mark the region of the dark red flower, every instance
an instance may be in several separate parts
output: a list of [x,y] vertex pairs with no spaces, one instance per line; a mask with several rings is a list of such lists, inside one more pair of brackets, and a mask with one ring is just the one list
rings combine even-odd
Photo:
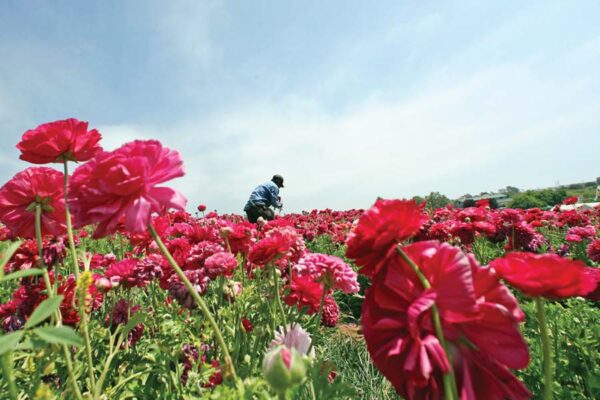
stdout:
[[26,161],[36,164],[55,163],[53,162],[61,163],[65,161],[87,161],[102,150],[98,143],[102,137],[96,129],[88,130],[88,123],[72,118],[68,119],[43,124],[34,129],[26,131],[23,136],[17,147],[21,152],[20,159]]
[[43,167],[32,167],[18,173],[0,189],[0,221],[9,228],[13,237],[35,238],[35,205],[39,204],[42,210],[41,219],[41,227],[42,235],[50,234],[58,236],[66,233],[65,216],[64,183],[62,173],[51,168]]
[[360,217],[358,224],[354,228],[348,238],[346,256],[355,260],[358,265],[363,267],[359,272],[369,277],[373,277],[378,271],[378,266],[390,248],[416,234],[428,218],[422,211],[424,204],[418,206],[414,200],[388,200],[378,199],[372,207]]
[[600,263],[600,239],[596,239],[590,243],[587,247],[587,252],[588,256],[593,262]]
[[206,209],[207,208],[206,205],[202,204],[199,204],[197,208],[199,212],[204,212]]
[[493,260],[490,264],[497,272],[499,276],[510,284],[529,296],[535,297],[539,296],[551,298],[561,298],[577,296],[584,296],[595,289],[596,285],[593,278],[586,273],[587,268],[583,262],[566,259],[554,254],[537,254],[521,252],[512,252],[501,258]]
[[339,312],[340,314],[339,306],[333,297],[327,296],[325,299],[322,312],[321,319],[323,325],[329,327],[335,327],[339,320]]

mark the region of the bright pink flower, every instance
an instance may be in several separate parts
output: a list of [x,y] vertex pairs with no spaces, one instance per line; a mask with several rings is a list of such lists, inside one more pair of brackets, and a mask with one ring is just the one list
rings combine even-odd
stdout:
[[142,141],[137,140],[126,144],[112,152],[102,152],[87,163],[77,168],[71,180],[72,207],[77,227],[98,223],[93,237],[98,238],[116,232],[120,223],[131,233],[146,232],[152,213],[161,213],[170,208],[185,209],[186,200],[179,192],[166,187],[156,187],[161,183],[184,175],[179,153],[163,147],[160,142],[154,140]]
[[587,226],[577,226],[570,228],[567,232],[566,237],[566,241],[573,242],[580,242],[584,239],[588,239],[596,237],[596,229],[591,224]]
[[301,258],[294,268],[300,276],[311,276],[315,281],[323,283],[327,287],[333,289],[338,289],[346,293],[357,293],[360,288],[357,279],[357,274],[349,265],[344,262],[341,258],[325,254],[314,253],[310,253]]
[[373,277],[378,271],[378,265],[392,247],[416,234],[427,219],[427,217],[422,211],[424,204],[418,206],[414,200],[388,200],[378,199],[372,207],[362,215],[357,225],[352,231],[348,238],[346,256],[354,259],[359,266],[363,267],[359,272],[369,277]]
[[551,298],[561,298],[577,296],[583,296],[594,290],[596,285],[592,277],[586,273],[587,268],[583,262],[570,260],[554,254],[537,254],[521,252],[512,252],[501,258],[493,260],[490,264],[497,272],[500,277],[527,295],[534,297],[540,296]]
[[32,167],[18,173],[0,189],[0,221],[10,229],[12,236],[30,238],[35,237],[35,204],[40,204],[42,209],[41,222],[42,235],[50,234],[58,236],[66,233],[65,216],[64,185],[62,173],[51,168],[43,167]]
[[62,120],[43,124],[34,129],[26,131],[17,147],[21,152],[20,159],[26,161],[36,164],[55,163],[53,162],[61,163],[65,161],[87,161],[102,150],[98,143],[101,139],[100,133],[94,129],[88,131],[88,123],[73,118]]
[[563,200],[562,204],[569,205],[576,204],[578,201],[578,196],[570,196],[572,197],[568,197]]
[[214,254],[206,259],[204,265],[208,275],[211,279],[215,279],[218,276],[222,275],[230,278],[238,265],[236,257],[232,253],[226,252],[219,252]]

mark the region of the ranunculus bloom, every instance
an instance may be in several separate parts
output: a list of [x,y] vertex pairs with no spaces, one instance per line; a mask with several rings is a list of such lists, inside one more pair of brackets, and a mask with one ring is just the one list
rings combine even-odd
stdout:
[[43,167],[32,167],[18,173],[0,189],[0,221],[8,227],[14,237],[20,237],[31,238],[35,237],[35,203],[40,204],[42,209],[41,222],[42,235],[49,234],[58,236],[66,233],[65,216],[64,185],[64,174],[51,168]]
[[207,274],[211,279],[215,279],[217,276],[222,275],[229,277],[232,276],[233,273],[238,264],[236,257],[232,253],[226,252],[218,252],[207,258],[204,263]]
[[294,268],[300,276],[310,276],[316,281],[321,282],[328,288],[338,289],[346,293],[357,293],[360,288],[357,279],[357,275],[352,268],[341,259],[341,258],[325,254],[314,253],[310,253],[301,258]]
[[68,119],[43,124],[34,129],[26,131],[23,136],[17,147],[21,152],[20,159],[26,161],[36,164],[54,163],[53,162],[61,163],[65,161],[87,161],[102,150],[98,143],[102,137],[96,129],[88,130],[88,123],[72,118]]
[[587,252],[588,256],[593,262],[600,263],[600,239],[596,239],[589,244],[587,248]]
[[592,276],[585,273],[587,268],[583,262],[566,259],[555,254],[537,254],[521,252],[512,252],[501,258],[493,260],[490,264],[497,272],[500,277],[527,295],[534,297],[540,296],[550,298],[563,298],[577,296],[583,296],[595,289],[596,285]]
[[323,288],[321,284],[316,282],[309,276],[304,276],[294,275],[290,287],[290,292],[284,299],[285,303],[290,306],[297,305],[298,309],[307,308],[307,314],[313,314],[318,311],[323,293]]
[[436,241],[419,242],[403,247],[403,251],[413,260],[430,283],[432,288],[425,289],[410,265],[398,253],[389,256],[367,291],[362,311],[363,330],[368,349],[376,366],[404,399],[443,399],[442,375],[450,370],[449,360],[435,333],[432,321],[432,306],[437,305],[445,338],[450,349],[458,389],[462,399],[529,399],[530,393],[511,373],[509,368],[518,369],[525,368],[529,360],[528,350],[517,326],[524,316],[515,299],[489,268],[481,268],[473,258],[466,255],[459,249]]
[[186,200],[179,192],[166,187],[157,187],[156,185],[184,175],[181,159],[178,152],[163,147],[160,142],[153,140],[141,141],[137,140],[126,144],[112,152],[102,152],[87,163],[76,169],[71,180],[71,204],[77,227],[98,223],[93,235],[96,239],[115,232],[121,223],[131,233],[146,232],[152,213],[161,213],[170,208],[185,209]]
[[564,199],[562,203],[566,205],[570,205],[575,204],[578,202],[578,197],[576,196],[572,196]]
[[378,265],[390,248],[416,234],[427,219],[422,210],[424,204],[418,206],[414,200],[388,200],[378,199],[372,207],[361,216],[357,225],[348,236],[346,256],[354,259],[359,266],[363,267],[359,272],[369,277],[373,277],[377,273]]
[[106,270],[105,275],[111,282],[114,287],[119,286],[125,288],[130,288],[138,286],[143,286],[143,282],[140,281],[136,272],[136,267],[138,263],[137,259],[128,258],[111,264]]
[[248,260],[254,264],[263,266],[276,259],[275,258],[284,256],[289,252],[293,243],[290,238],[284,235],[275,234],[262,239],[254,244],[250,249],[248,255]]
[[197,208],[199,212],[204,212],[206,209],[207,208],[206,205],[202,204],[199,204]]
[[323,325],[329,327],[335,327],[339,319],[339,312],[340,314],[339,306],[333,297],[327,296],[325,299],[322,312],[321,319]]

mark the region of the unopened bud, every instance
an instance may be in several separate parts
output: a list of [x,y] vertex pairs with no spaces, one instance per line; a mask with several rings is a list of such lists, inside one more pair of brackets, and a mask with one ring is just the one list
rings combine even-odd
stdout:
[[278,393],[282,393],[293,386],[302,382],[306,375],[306,370],[305,363],[301,355],[295,349],[291,349],[285,346],[281,345],[268,352],[265,356],[263,363],[263,375],[268,382]]

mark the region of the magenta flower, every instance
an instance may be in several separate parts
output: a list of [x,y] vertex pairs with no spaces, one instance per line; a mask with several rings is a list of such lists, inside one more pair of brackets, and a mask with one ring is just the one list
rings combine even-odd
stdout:
[[183,210],[187,201],[179,192],[166,187],[156,187],[161,183],[184,175],[181,159],[178,152],[165,148],[156,140],[141,141],[137,140],[126,144],[114,151],[101,153],[87,163],[76,169],[71,180],[72,199],[70,205],[75,216],[76,226],[81,227],[91,224],[98,224],[93,235],[96,239],[116,232],[121,224],[131,233],[145,232],[153,214],[163,212],[170,208]]

